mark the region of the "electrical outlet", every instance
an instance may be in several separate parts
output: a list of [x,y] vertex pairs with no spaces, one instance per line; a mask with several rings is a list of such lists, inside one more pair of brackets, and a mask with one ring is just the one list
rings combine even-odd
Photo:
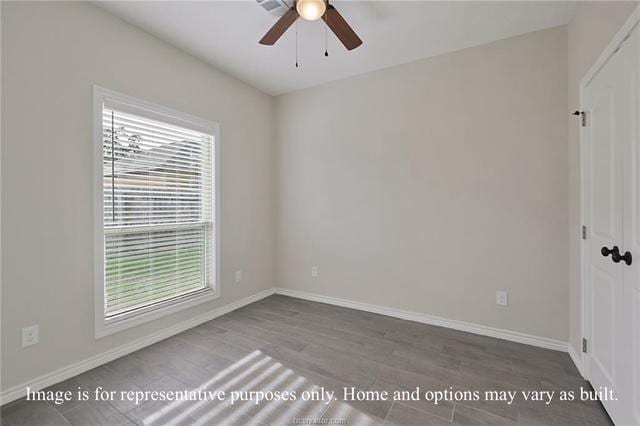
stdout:
[[235,281],[236,283],[240,283],[242,280],[242,271],[240,270],[235,272]]
[[500,290],[496,292],[496,304],[502,306],[508,306],[508,292],[503,290]]
[[314,277],[318,277],[318,267],[316,266],[312,266],[311,269],[311,276]]
[[39,325],[36,324],[22,329],[22,348],[29,346],[39,343]]

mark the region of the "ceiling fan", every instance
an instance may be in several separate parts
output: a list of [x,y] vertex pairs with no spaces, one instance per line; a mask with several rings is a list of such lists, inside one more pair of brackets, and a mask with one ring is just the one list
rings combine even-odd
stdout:
[[322,18],[326,24],[348,50],[353,50],[363,43],[359,37],[333,5],[329,4],[329,0],[296,0],[293,5],[271,28],[258,43],[265,45],[273,45],[299,17],[309,21],[314,21]]

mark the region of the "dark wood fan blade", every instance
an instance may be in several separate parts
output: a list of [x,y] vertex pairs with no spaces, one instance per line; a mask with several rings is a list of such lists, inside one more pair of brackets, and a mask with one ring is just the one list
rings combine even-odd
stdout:
[[286,31],[291,25],[295,22],[299,15],[295,8],[292,7],[278,20],[264,36],[259,43],[265,45],[273,45]]
[[348,50],[352,50],[360,46],[363,42],[345,20],[342,16],[335,8],[333,5],[328,5],[326,12],[323,18],[328,26]]

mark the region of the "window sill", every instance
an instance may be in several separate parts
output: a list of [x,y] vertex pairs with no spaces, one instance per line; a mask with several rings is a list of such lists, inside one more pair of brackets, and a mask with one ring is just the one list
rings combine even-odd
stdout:
[[98,339],[117,332],[157,319],[161,318],[216,299],[219,297],[219,292],[211,288],[202,291],[175,301],[171,301],[161,306],[155,307],[145,311],[126,314],[121,317],[105,320],[104,315],[96,313],[95,332],[95,338]]

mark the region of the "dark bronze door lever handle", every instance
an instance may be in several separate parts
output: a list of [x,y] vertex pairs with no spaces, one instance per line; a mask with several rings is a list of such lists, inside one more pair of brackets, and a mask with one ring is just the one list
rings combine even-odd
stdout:
[[630,252],[626,251],[622,256],[618,253],[616,253],[612,254],[612,258],[613,262],[618,263],[623,260],[626,264],[627,265],[631,265],[632,263],[632,256]]

